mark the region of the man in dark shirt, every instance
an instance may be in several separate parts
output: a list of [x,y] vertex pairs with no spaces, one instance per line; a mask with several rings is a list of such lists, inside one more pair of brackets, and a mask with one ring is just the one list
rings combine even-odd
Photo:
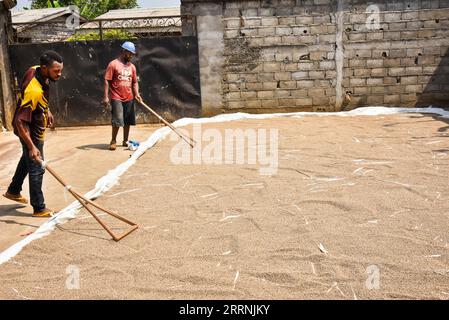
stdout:
[[22,188],[25,177],[29,174],[29,182],[30,202],[34,209],[33,216],[38,217],[47,217],[53,215],[53,211],[46,208],[42,191],[42,185],[43,175],[45,171],[40,162],[44,159],[43,148],[46,128],[53,126],[53,116],[49,109],[49,89],[50,81],[58,81],[61,76],[63,68],[63,59],[59,54],[53,51],[45,51],[40,58],[40,66],[36,66],[32,67],[26,72],[22,83],[21,92],[16,109],[13,120],[14,133],[18,136],[22,145],[22,155],[11,183],[4,197],[20,203],[29,203],[21,194]]

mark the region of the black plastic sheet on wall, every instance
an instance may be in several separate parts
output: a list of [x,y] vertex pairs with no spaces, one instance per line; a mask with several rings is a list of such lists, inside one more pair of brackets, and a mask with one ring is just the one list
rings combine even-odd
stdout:
[[[104,73],[109,62],[120,55],[122,40],[107,41],[67,42],[11,45],[10,50],[13,73],[20,85],[24,72],[33,65],[38,65],[41,53],[47,50],[55,50],[64,57],[64,68],[62,78],[57,82],[51,84],[50,108],[55,115],[57,126],[76,126],[110,124],[110,109],[106,110],[101,103],[103,96]],[[145,102],[169,121],[185,117],[199,117],[201,109],[201,103],[197,37],[167,37],[165,38],[147,38],[135,40],[138,55],[132,60],[137,69],[141,95]],[[156,122],[156,118],[140,107],[136,106],[138,123]]]

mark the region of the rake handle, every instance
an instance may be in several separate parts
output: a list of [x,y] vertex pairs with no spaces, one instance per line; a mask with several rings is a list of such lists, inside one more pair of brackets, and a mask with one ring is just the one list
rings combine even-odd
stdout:
[[[112,237],[114,241],[118,242],[119,241],[137,229],[139,228],[137,224],[126,219],[117,214],[98,205],[92,201],[83,197],[71,188],[68,188],[68,190],[74,197],[94,218],[108,233]],[[103,222],[88,206],[88,203],[95,207],[122,221],[132,226],[132,228],[121,235],[117,236],[106,226]],[[45,164],[45,169],[52,174],[55,179],[59,182],[66,188],[68,187],[67,183],[49,166]],[[41,160],[41,164],[44,168],[44,164]]]
[[141,100],[142,101],[138,101],[138,102],[165,124],[171,129],[181,138],[193,148],[196,143],[193,139],[189,137],[190,142],[186,140],[186,138],[177,131],[175,127],[172,126],[169,122],[164,119],[157,113],[144,102]]

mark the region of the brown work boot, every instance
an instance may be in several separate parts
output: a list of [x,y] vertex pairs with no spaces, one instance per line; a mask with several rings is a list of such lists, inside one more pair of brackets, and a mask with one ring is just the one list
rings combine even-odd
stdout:
[[116,145],[116,141],[111,141],[109,146],[109,150],[114,151],[112,150],[116,150],[117,146]]
[[19,193],[20,194],[12,194],[8,192],[4,193],[6,194],[3,194],[4,197],[10,200],[15,201],[22,204],[28,204],[28,200]]
[[32,216],[35,217],[51,217],[56,213],[53,210],[46,208],[42,210],[37,212],[34,212]]

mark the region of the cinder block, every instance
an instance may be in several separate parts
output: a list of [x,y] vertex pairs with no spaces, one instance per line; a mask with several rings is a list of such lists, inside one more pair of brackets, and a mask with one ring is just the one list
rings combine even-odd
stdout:
[[416,76],[410,76],[406,77],[402,77],[401,80],[401,84],[417,84],[418,82],[418,77]]
[[266,72],[276,72],[280,71],[280,63],[274,62],[268,62],[263,64],[263,71]]
[[291,80],[292,78],[292,73],[290,72],[276,72],[274,75],[274,79],[277,80]]
[[367,101],[368,105],[383,105],[384,101],[383,99],[384,95],[370,95],[367,97]]
[[371,75],[371,69],[363,68],[356,68],[358,69],[354,69],[354,76],[357,77],[367,77]]
[[384,103],[390,105],[395,105],[395,106],[399,105],[401,101],[400,96],[401,95],[385,95],[384,98]]
[[241,94],[241,98],[245,100],[252,99],[256,99],[257,97],[257,92],[255,91],[242,91]]
[[320,69],[324,70],[335,69],[335,61],[333,60],[327,60],[325,61],[320,61]]
[[298,89],[303,88],[313,88],[314,84],[314,81],[312,80],[298,80],[296,84],[296,85]]
[[421,74],[422,72],[422,67],[406,67],[406,74],[409,75],[414,75]]
[[317,71],[311,70],[313,71],[309,71],[309,78],[312,79],[323,79],[325,76],[325,72],[323,71]]
[[384,37],[384,32],[369,32],[368,34],[367,32],[366,39],[367,41],[371,41],[382,40]]
[[310,28],[310,32],[312,35],[319,34],[326,34],[327,32],[327,26],[325,25],[312,25]]
[[383,67],[384,60],[382,59],[367,59],[366,64],[368,69],[369,68],[379,68]]
[[350,78],[350,83],[351,87],[364,86],[366,86],[366,79],[362,78],[352,78],[351,80]]
[[277,26],[278,24],[278,18],[276,17],[262,17],[261,20],[261,25],[264,26]]
[[406,28],[409,30],[419,29],[423,27],[424,25],[422,21],[410,21],[406,23]]
[[422,55],[423,53],[423,48],[415,49],[409,48],[411,49],[407,49],[406,52],[408,57],[415,57],[419,55]]
[[314,61],[319,60],[323,60],[327,58],[327,52],[321,51],[317,51],[315,52],[311,52],[310,55],[310,60]]
[[407,49],[391,49],[390,51],[389,58],[402,58],[407,56]]
[[259,82],[256,82],[252,83],[246,83],[246,88],[249,90],[256,90],[254,91],[262,90],[263,88],[263,84]]
[[259,16],[263,17],[266,16],[274,16],[275,14],[275,8],[259,8],[258,11],[259,12]]
[[298,64],[298,66],[299,70],[303,70],[305,71],[312,70],[314,67],[314,63],[312,62],[304,62],[300,61]]
[[[404,22],[390,22],[389,25],[389,31],[395,31],[406,30],[406,23]],[[390,21],[392,20],[388,20],[386,21]]]
[[245,104],[240,101],[231,101],[227,103],[227,108],[230,109],[238,109],[243,107],[244,105]]
[[328,79],[332,79],[336,78],[337,74],[336,71],[332,70],[326,70],[325,75],[326,78]]
[[388,68],[395,67],[401,67],[401,60],[400,58],[396,58],[394,59],[385,59],[384,62],[384,67]]
[[349,66],[352,68],[362,68],[366,67],[366,60],[364,59],[353,59],[349,60]]
[[381,76],[385,76],[387,74],[387,70],[384,68],[374,68],[372,69],[371,70],[371,76],[377,77]]
[[304,98],[308,97],[308,90],[306,89],[297,89],[295,90],[291,90],[290,92],[292,97],[300,98]]
[[399,76],[404,75],[406,74],[405,69],[404,67],[393,67],[395,68],[390,68],[388,71],[388,75],[391,76]]
[[266,99],[273,98],[274,96],[274,91],[268,90],[270,91],[264,90],[266,91],[258,91],[257,93],[257,97],[260,99]]
[[384,40],[401,40],[400,33],[399,31],[390,31],[386,32],[385,30],[384,35]]
[[387,91],[388,89],[388,94],[400,94],[404,92],[405,90],[405,86],[399,85],[396,85],[392,86],[388,86]]
[[239,91],[235,91],[237,92],[230,92],[226,94],[225,93],[225,98],[228,100],[240,100],[241,96]]
[[329,103],[329,98],[325,96],[313,96],[312,101],[314,106],[327,106]]
[[400,95],[401,99],[401,103],[405,103],[414,102],[417,100],[416,93],[412,93],[414,94],[402,94]]
[[256,28],[243,28],[240,30],[240,34],[243,36],[248,37],[253,37],[258,35],[258,29]]
[[420,84],[416,85],[407,85],[405,89],[406,92],[409,93],[415,93],[422,92],[423,86]]
[[298,82],[293,80],[291,81],[280,81],[280,88],[285,89],[296,89],[296,82]]
[[261,103],[261,107],[264,108],[274,108],[279,106],[278,100],[276,99],[269,99],[267,100],[262,100]]
[[312,99],[308,98],[297,98],[299,99],[295,99],[295,105],[298,106],[311,106],[313,104]]
[[276,27],[276,35],[281,36],[289,35],[293,34],[293,31],[291,27]]
[[277,89],[278,82],[277,81],[274,81],[270,82],[263,82],[263,89],[266,90],[273,90]]
[[[293,80],[298,80],[305,79],[309,77],[309,72],[305,71],[297,71],[299,72],[289,73],[289,74]],[[289,79],[282,79],[285,80],[291,80]]]
[[264,38],[264,45],[269,46],[276,45],[280,45],[282,43],[282,39],[281,37],[273,36],[269,36]]
[[353,90],[353,94],[358,95],[363,95],[368,94],[370,90],[369,89],[368,87],[355,87]]
[[298,25],[303,25],[307,26],[313,24],[313,16],[298,16],[295,18],[296,22],[294,22]]
[[370,87],[370,90],[372,94],[380,94],[384,95],[386,93],[387,89],[386,87],[382,86],[374,86]]
[[248,108],[260,108],[261,106],[261,100],[248,100],[244,102],[245,107]]
[[241,26],[241,22],[240,18],[232,18],[228,19],[225,19],[226,27],[229,28],[239,28]]
[[278,22],[279,25],[290,26],[291,26],[296,24],[296,17],[279,17]]
[[416,39],[418,36],[417,31],[401,31],[401,39],[406,40]]
[[372,77],[366,80],[366,84],[369,86],[383,85],[383,77],[376,78]]

